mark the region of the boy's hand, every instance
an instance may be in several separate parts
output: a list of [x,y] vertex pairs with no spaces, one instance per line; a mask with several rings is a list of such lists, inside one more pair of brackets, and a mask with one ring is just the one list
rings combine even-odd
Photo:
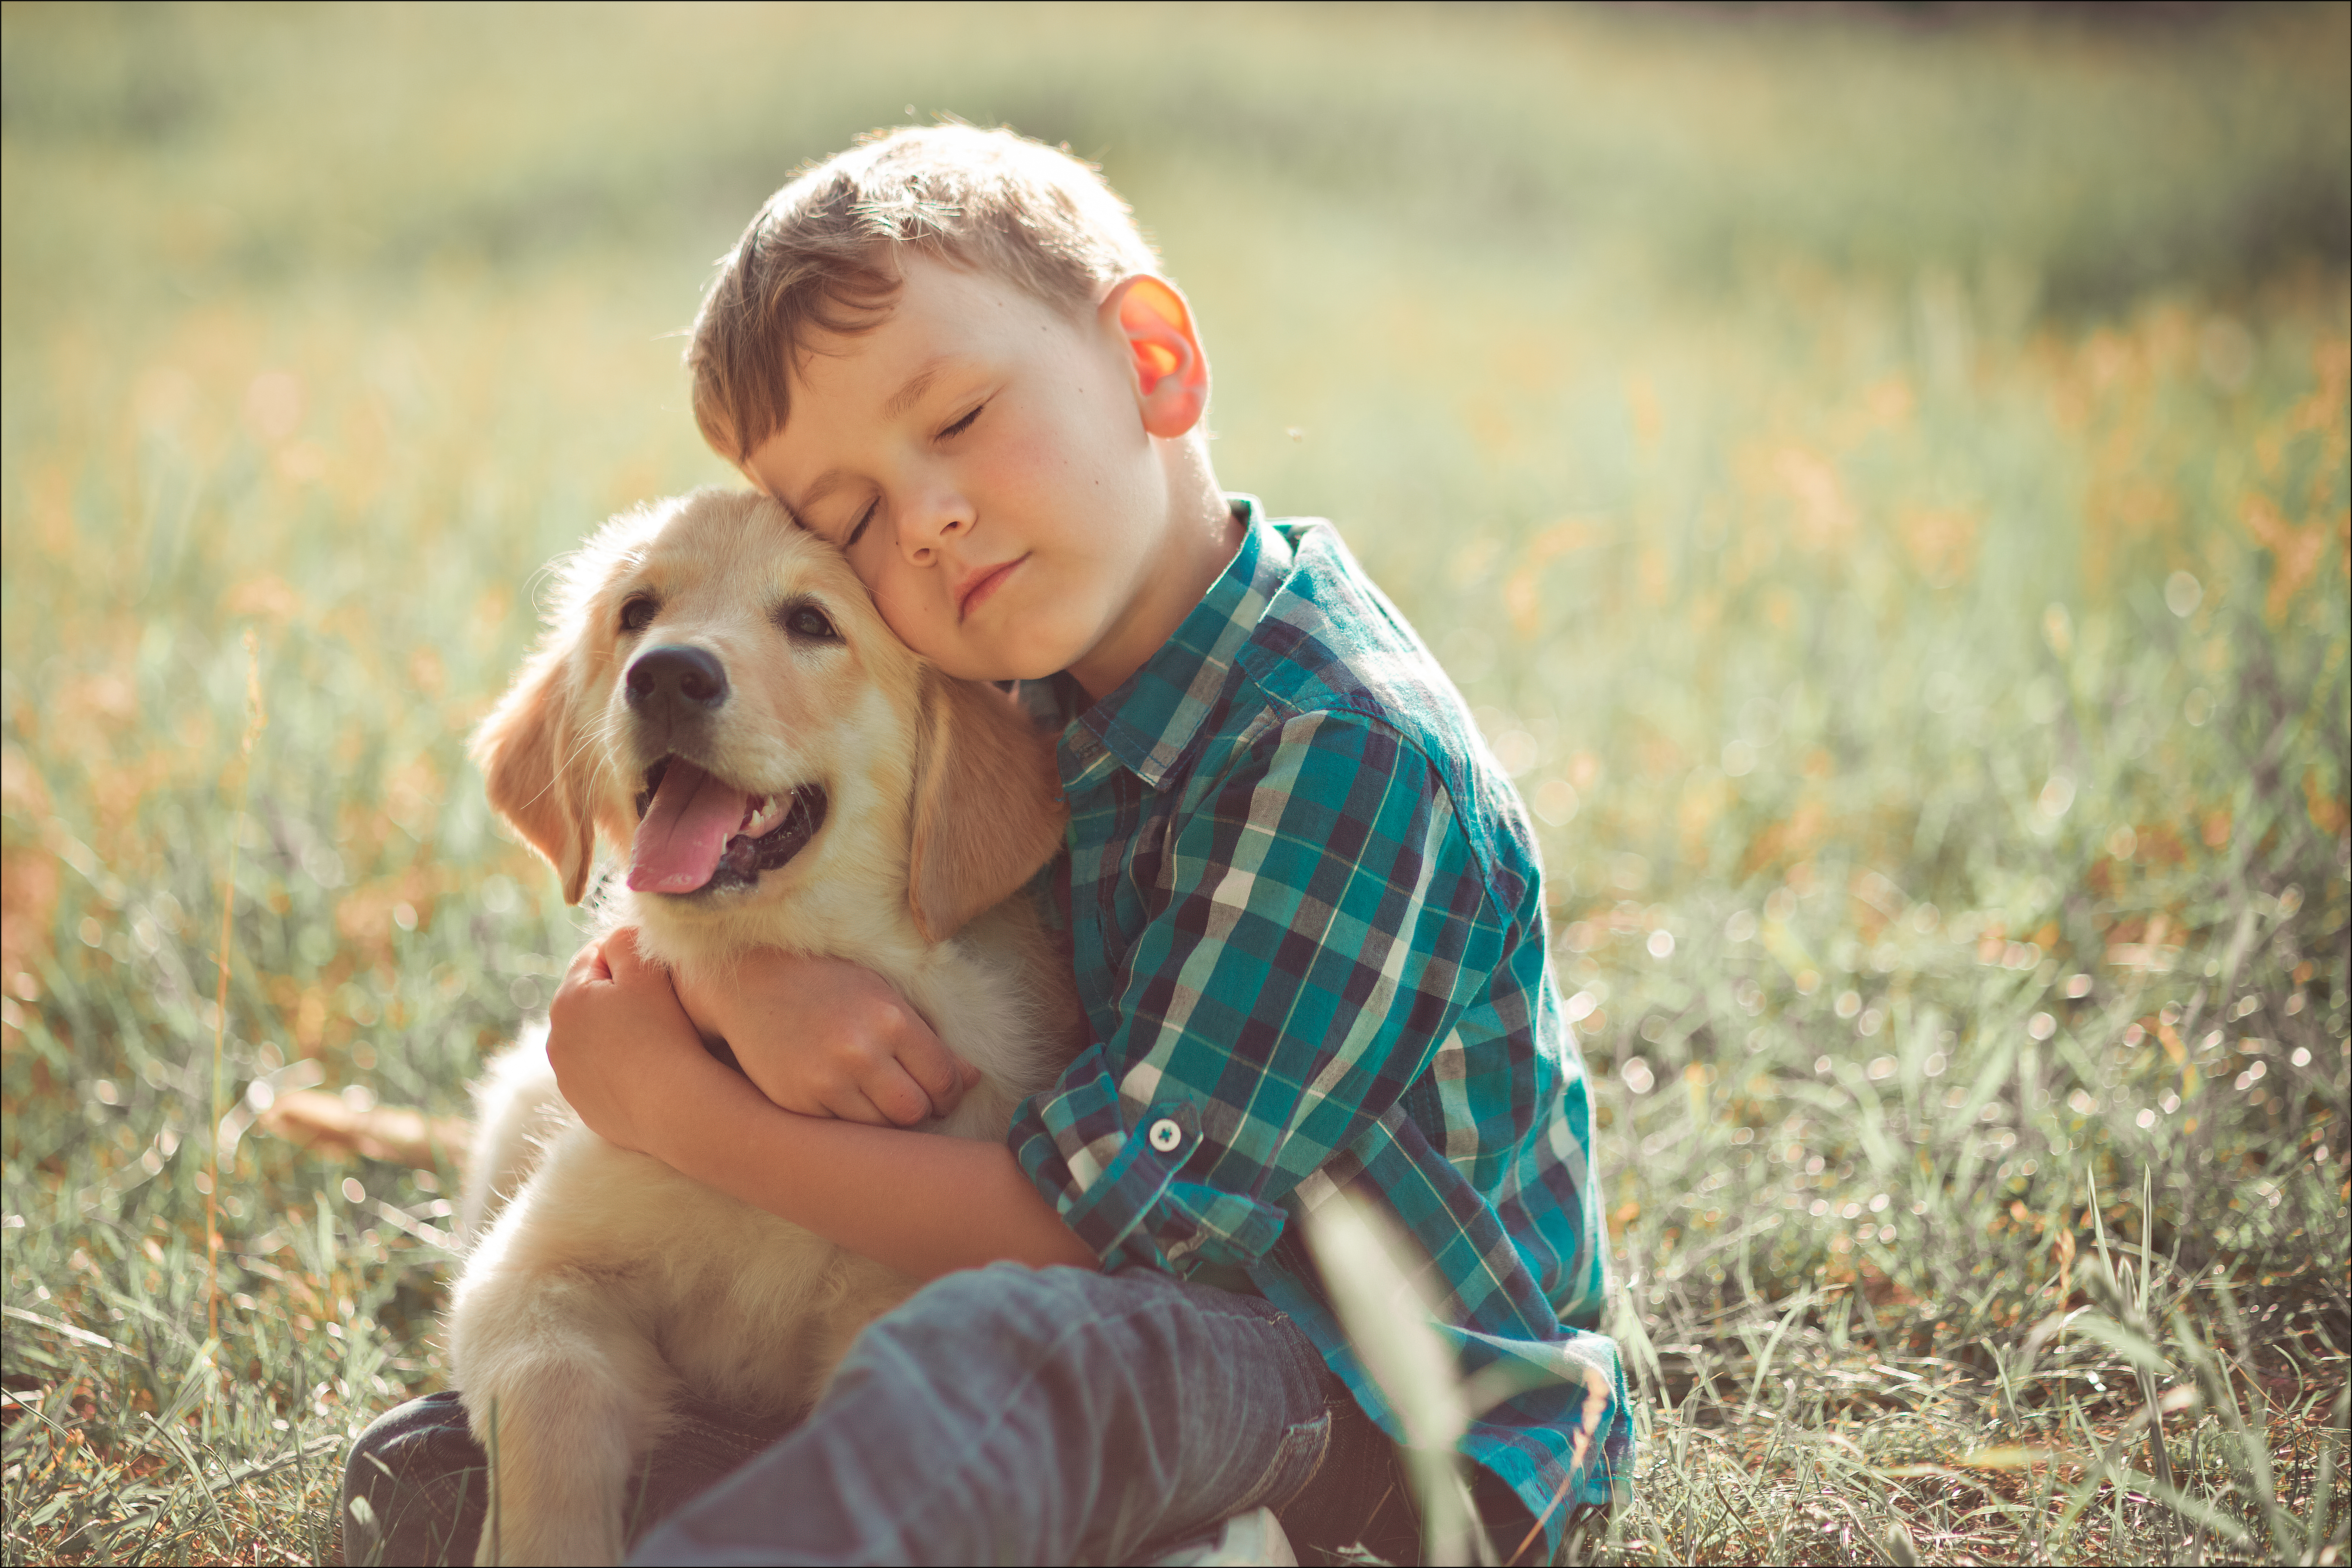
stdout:
[[583,949],[569,967],[551,1006],[547,1055],[566,1100],[593,1131],[616,1145],[662,1158],[657,1143],[667,1092],[691,1078],[696,1064],[713,1065],[663,970],[638,957],[634,930],[623,929]]
[[951,1112],[980,1074],[953,1055],[911,1005],[880,977],[849,961],[758,950],[742,957],[730,973],[698,984],[677,982],[676,994],[703,1037],[726,1040],[745,1073],[770,1100],[786,1110],[886,1127],[908,1127]]

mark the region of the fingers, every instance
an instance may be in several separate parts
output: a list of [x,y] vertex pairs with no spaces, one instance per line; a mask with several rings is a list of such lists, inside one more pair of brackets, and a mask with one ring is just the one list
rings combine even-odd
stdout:
[[624,926],[608,934],[598,946],[612,976],[616,980],[625,981],[649,966],[638,952],[636,930]]
[[611,971],[603,942],[592,942],[583,946],[567,967],[567,976],[610,980]]
[[966,1089],[978,1081],[978,1074],[948,1049],[934,1032],[909,1010],[895,1044],[895,1058],[881,1065],[897,1070],[897,1075],[924,1100],[922,1112],[902,1126],[929,1116],[944,1116],[955,1110]]
[[850,1088],[839,1092],[826,1103],[825,1110],[828,1114],[837,1119],[876,1127],[893,1128],[903,1125],[884,1112],[873,1100],[858,1089]]
[[933,1116],[932,1099],[894,1063],[887,1060],[864,1068],[859,1079],[837,1074],[814,1089],[785,1093],[784,1098],[771,1097],[780,1107],[803,1114],[853,1121],[870,1126],[904,1129],[918,1126]]
[[885,1061],[862,1086],[866,1100],[888,1119],[889,1124],[904,1128],[917,1126],[942,1112],[935,1109],[935,1100],[898,1061]]
[[874,990],[880,992],[835,1039],[829,1054],[836,1064],[840,1089],[821,1096],[831,1110],[850,1119],[864,1120],[843,1107],[872,1108],[885,1120],[874,1124],[911,1127],[954,1111],[968,1086],[966,1065],[949,1050],[921,1016],[894,993],[869,980]]
[[[922,1016],[889,984],[861,966],[841,960],[765,952],[748,954],[723,984],[677,987],[677,994],[698,1030],[726,1038],[742,1069],[774,1104],[800,1114],[832,1117],[875,1126],[909,1128],[953,1112],[980,1075],[948,1048]],[[607,945],[617,979],[627,984],[635,954],[616,931]]]
[[894,994],[887,998],[886,1014],[879,1021],[879,1047],[886,1054],[864,1078],[863,1087],[877,1102],[899,1110],[900,1081],[911,1087],[925,1100],[920,1111],[899,1119],[899,1124],[910,1126],[929,1117],[943,1117],[954,1111],[966,1090],[980,1082],[980,1072],[954,1055],[920,1015]]
[[558,987],[559,997],[567,998],[587,985],[611,982],[611,972],[603,954],[600,943],[591,942],[582,948],[569,963]]
[[838,1119],[877,1127],[911,1129],[946,1112],[936,1108],[934,1097],[890,1057],[859,1051],[854,1064],[833,1067],[805,1077],[768,1072],[769,1083],[760,1083],[762,1074],[745,1068],[775,1105],[799,1114]]
[[592,941],[580,949],[567,966],[561,986],[570,988],[592,982],[610,983],[647,967],[636,952],[635,929],[623,927],[597,941]]

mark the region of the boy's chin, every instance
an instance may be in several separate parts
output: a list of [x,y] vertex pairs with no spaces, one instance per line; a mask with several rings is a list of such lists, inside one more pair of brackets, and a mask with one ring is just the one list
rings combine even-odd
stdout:
[[926,653],[925,657],[944,673],[966,680],[997,683],[1045,679],[1081,661],[1085,651],[1083,647],[1064,652],[1047,639],[1023,637],[1009,647],[978,639],[951,650],[947,657]]

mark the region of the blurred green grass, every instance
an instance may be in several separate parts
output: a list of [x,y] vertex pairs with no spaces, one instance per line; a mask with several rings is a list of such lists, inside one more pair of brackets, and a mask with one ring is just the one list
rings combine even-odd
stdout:
[[[1604,1552],[1630,1560],[1884,1560],[1897,1520],[1927,1556],[2118,1562],[2179,1550],[2187,1525],[2124,1473],[2156,1462],[2131,1414],[2169,1388],[2168,1455],[2206,1552],[2305,1560],[2343,1537],[2347,1058],[2347,14],[2330,6],[2220,11],[2126,24],[1929,11],[1162,8],[8,8],[0,12],[1,1005],[8,1557],[315,1557],[329,1546],[335,1443],[398,1394],[436,1385],[443,1178],[245,1139],[224,1168],[220,1338],[205,1327],[204,1196],[217,939],[253,630],[268,724],[253,753],[226,1026],[231,1096],[316,1071],[349,1096],[458,1110],[472,1064],[547,994],[577,934],[541,866],[490,825],[460,744],[529,642],[539,569],[611,510],[724,474],[694,438],[676,354],[709,261],[794,163],[914,112],[1004,121],[1098,159],[1151,229],[1210,333],[1220,474],[1284,512],[1327,512],[1443,655],[1541,822],[1566,984],[1597,1081],[1626,1345],[1646,1400],[1646,1468]],[[2102,1226],[2134,1259],[2120,1294],[2090,1268]]]

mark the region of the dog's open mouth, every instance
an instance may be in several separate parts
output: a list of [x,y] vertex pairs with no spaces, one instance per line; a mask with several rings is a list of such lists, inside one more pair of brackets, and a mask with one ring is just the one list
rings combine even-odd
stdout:
[[677,895],[740,889],[753,885],[761,872],[782,867],[805,847],[824,823],[826,795],[820,785],[805,784],[780,794],[751,793],[730,784],[691,762],[671,754],[648,768],[636,805],[639,821],[627,882],[631,889]]

